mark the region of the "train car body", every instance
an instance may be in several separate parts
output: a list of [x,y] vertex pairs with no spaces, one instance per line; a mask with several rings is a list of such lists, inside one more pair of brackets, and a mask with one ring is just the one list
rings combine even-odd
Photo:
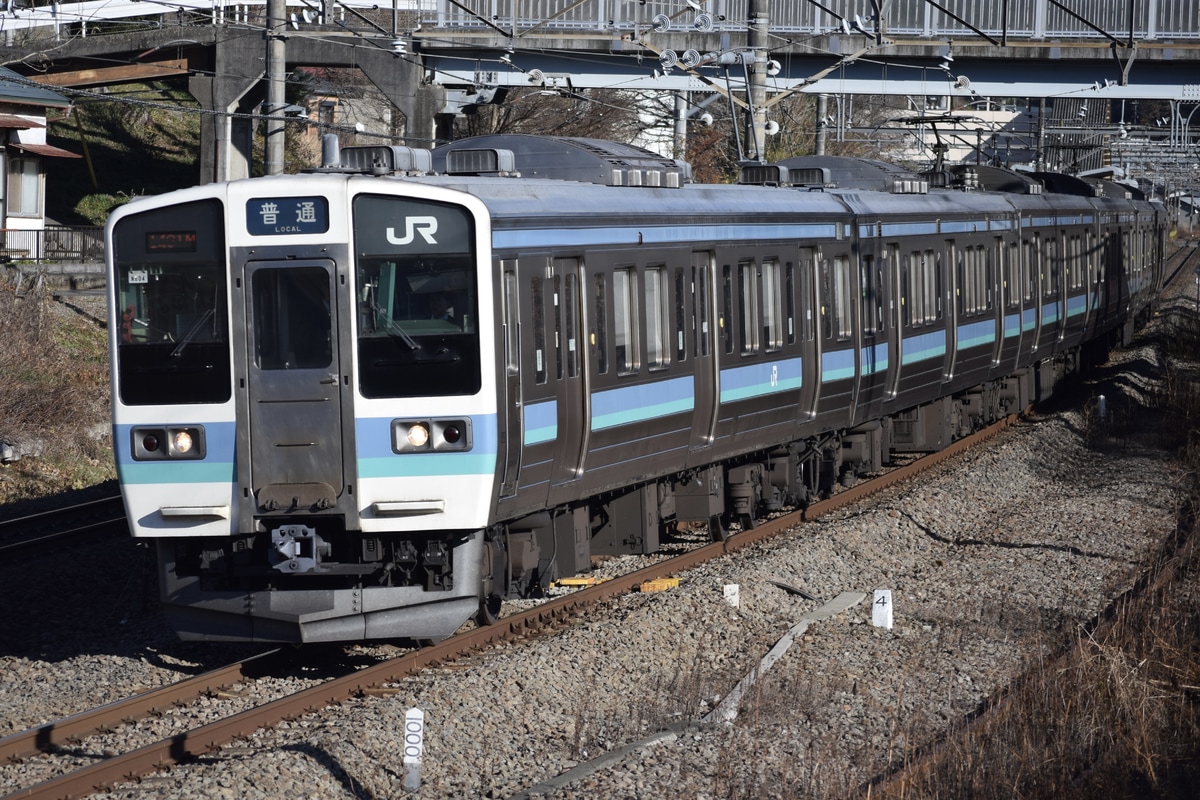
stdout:
[[492,137],[425,152],[393,148],[350,149],[314,172],[209,185],[131,203],[114,213],[107,227],[116,461],[134,537],[156,539],[162,598],[170,620],[184,638],[294,642],[446,637],[472,616],[487,622],[504,596],[537,592],[553,578],[586,570],[596,554],[653,552],[666,525],[705,522],[716,535],[765,511],[804,502],[886,464],[894,452],[935,450],[984,423],[1046,396],[1061,377],[1105,354],[1149,308],[1160,282],[1165,220],[1159,208],[1111,187],[1071,185],[1072,193],[1041,192],[1052,180],[980,168],[942,179],[945,189],[881,163],[809,158],[748,169],[744,185],[690,185],[685,165],[633,148],[586,140]]

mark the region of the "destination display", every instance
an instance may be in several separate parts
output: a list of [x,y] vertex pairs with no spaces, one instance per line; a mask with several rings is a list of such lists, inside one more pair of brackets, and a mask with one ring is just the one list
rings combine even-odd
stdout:
[[248,234],[259,236],[325,233],[329,227],[328,199],[320,196],[303,197],[285,197],[253,198],[246,203],[246,223]]

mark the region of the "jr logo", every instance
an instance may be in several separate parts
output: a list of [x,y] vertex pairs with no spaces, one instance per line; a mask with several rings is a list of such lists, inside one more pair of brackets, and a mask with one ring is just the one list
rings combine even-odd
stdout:
[[436,217],[430,216],[405,217],[405,233],[401,239],[396,236],[396,229],[389,227],[386,233],[387,241],[391,244],[401,246],[411,244],[418,232],[427,244],[437,244],[433,234],[438,230],[438,221]]

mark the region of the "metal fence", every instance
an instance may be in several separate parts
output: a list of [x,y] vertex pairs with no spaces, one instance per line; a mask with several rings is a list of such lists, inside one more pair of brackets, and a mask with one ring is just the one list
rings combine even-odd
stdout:
[[[1039,40],[1117,39],[1158,40],[1200,39],[1200,0],[1072,0],[1069,12],[1051,0],[942,0],[937,6],[924,0],[897,0],[887,5],[882,27],[887,36],[915,36],[929,38],[976,37],[972,27],[996,38]],[[681,29],[712,24],[714,30],[746,30],[748,0],[709,0],[693,11],[684,0],[586,0],[577,3],[570,0],[436,0],[436,11],[420,11],[423,25],[468,29],[496,27],[516,32],[557,30],[592,31],[640,29],[650,25],[661,14]],[[871,0],[828,0],[822,4],[785,0],[767,1],[770,29],[777,33],[819,34],[843,31],[842,17],[849,22],[859,19],[867,29],[875,30]]]
[[79,227],[54,225],[47,225],[44,230],[0,229],[0,260],[9,262],[20,261],[102,262],[104,258],[103,249],[103,228],[95,226]]

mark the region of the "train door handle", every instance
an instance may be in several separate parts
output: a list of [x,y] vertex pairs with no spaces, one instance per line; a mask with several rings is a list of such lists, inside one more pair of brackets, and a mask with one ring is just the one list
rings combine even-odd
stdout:
[[331,374],[326,378],[321,380],[320,384],[324,385],[328,385],[337,384],[338,380],[336,375]]

